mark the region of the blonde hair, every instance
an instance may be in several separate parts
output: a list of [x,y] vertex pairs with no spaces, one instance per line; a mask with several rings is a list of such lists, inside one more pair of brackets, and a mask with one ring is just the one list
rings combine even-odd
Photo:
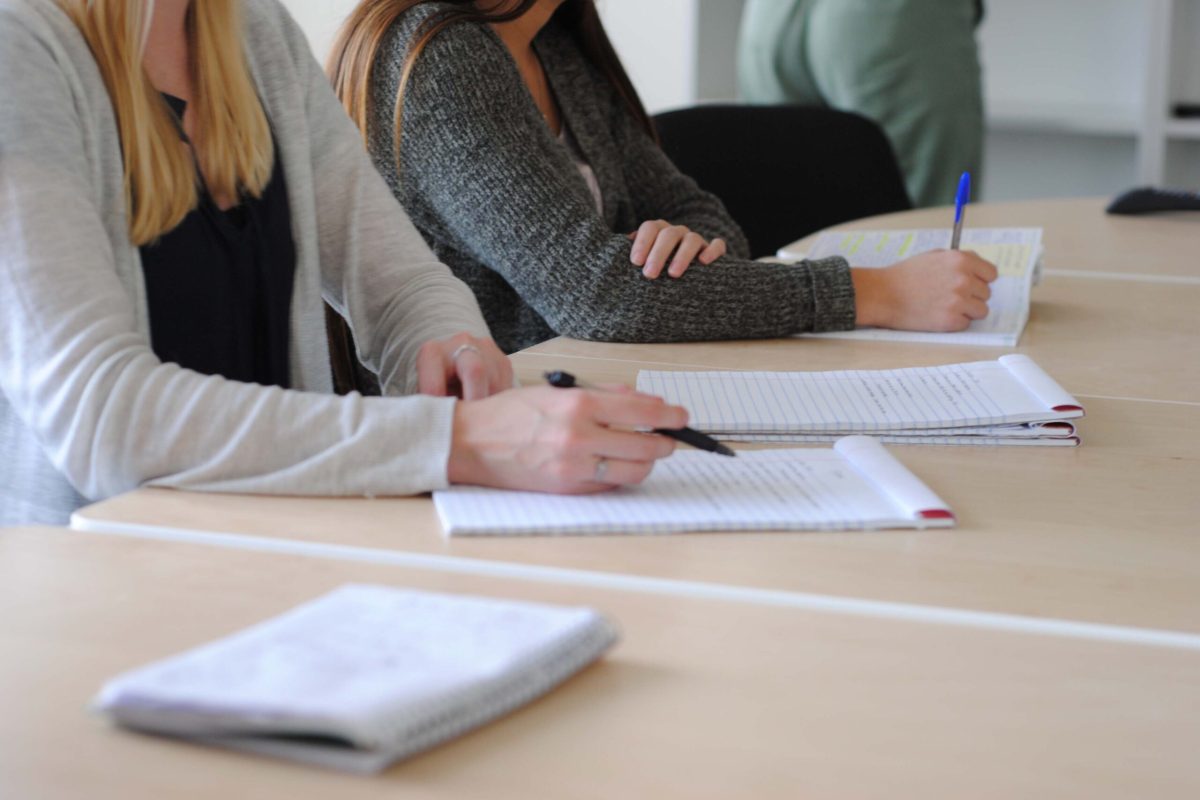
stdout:
[[[192,156],[180,143],[179,130],[168,106],[150,81],[141,63],[154,0],[57,0],[84,36],[98,65],[114,107],[124,159],[124,187],[131,242],[140,247],[174,228],[198,202],[198,176]],[[187,21],[195,96],[192,106],[201,136],[194,154],[208,180],[208,189],[213,196],[260,196],[271,176],[275,154],[269,126],[251,79],[242,39],[241,0],[192,0]]]

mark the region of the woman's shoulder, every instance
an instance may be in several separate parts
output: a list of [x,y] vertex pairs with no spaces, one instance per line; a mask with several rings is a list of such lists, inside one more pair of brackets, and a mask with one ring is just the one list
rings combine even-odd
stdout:
[[0,28],[0,32],[6,32],[9,24],[22,26],[26,32],[44,29],[47,24],[53,25],[56,20],[69,21],[64,10],[53,0],[0,0],[0,19],[4,20],[5,26]]
[[[432,69],[438,72],[466,69],[478,75],[480,66],[492,60],[508,58],[507,51],[497,35],[483,22],[468,20],[452,21],[425,44],[419,58],[420,71],[427,72]],[[462,7],[442,2],[429,2],[418,4],[402,13],[394,20],[381,43],[379,58],[393,65],[402,63],[419,37],[442,17]]]
[[546,69],[552,73],[567,76],[573,80],[580,80],[592,83],[590,90],[607,89],[611,84],[601,71],[585,54],[576,39],[564,24],[557,19],[551,19],[535,39],[535,45]]
[[262,64],[284,60],[295,66],[306,65],[312,61],[312,49],[304,32],[280,0],[244,0],[243,4],[245,24],[245,34],[251,59]]
[[20,42],[28,43],[31,39],[53,49],[63,48],[68,52],[81,50],[90,56],[87,46],[75,25],[55,0],[0,0],[0,43],[0,53]]
[[[89,96],[103,85],[91,51],[79,30],[58,4],[52,0],[0,0],[0,108],[10,115],[8,121],[20,123],[16,118],[26,114],[36,115],[41,108],[58,100],[79,112],[79,104],[70,99]],[[0,112],[0,123],[4,122],[5,114]]]

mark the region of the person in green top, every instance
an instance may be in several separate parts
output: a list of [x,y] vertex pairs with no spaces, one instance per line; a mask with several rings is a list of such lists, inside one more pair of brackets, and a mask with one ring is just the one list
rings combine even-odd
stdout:
[[918,206],[952,204],[961,172],[980,173],[982,159],[983,115],[981,76],[975,30],[983,15],[983,0],[746,0],[738,51],[738,80],[741,97],[749,102],[823,105],[864,115],[881,125],[893,145],[913,201]]

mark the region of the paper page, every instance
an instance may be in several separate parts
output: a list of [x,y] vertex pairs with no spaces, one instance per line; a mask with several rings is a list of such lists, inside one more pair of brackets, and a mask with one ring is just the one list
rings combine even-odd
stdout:
[[[1000,276],[991,286],[988,317],[971,323],[965,331],[954,333],[935,333],[863,328],[854,331],[807,334],[826,338],[850,338],[901,341],[915,341],[1002,346],[1016,346],[1028,318],[1031,288],[1041,256],[1041,229],[1001,229],[977,228],[963,230],[962,249],[974,251],[997,266]],[[817,259],[838,255],[845,257],[852,267],[886,267],[911,256],[949,246],[951,231],[947,229],[923,229],[921,230],[826,232],[819,236],[807,258]]]
[[[1076,436],[1032,437],[1001,437],[981,435],[956,435],[950,434],[918,435],[865,434],[885,444],[898,445],[992,446],[1031,446],[1072,447],[1080,445],[1080,438]],[[732,433],[718,436],[722,441],[769,444],[823,444],[837,442],[844,434],[770,434]]]
[[735,459],[702,452],[681,450],[658,463],[650,477],[641,485],[596,495],[562,496],[530,492],[512,492],[473,487],[456,487],[433,494],[443,527],[450,535],[628,533],[663,533],[689,531],[784,530],[821,530],[916,526],[919,522],[906,518],[891,501],[832,449],[742,451]]
[[953,519],[953,515],[946,503],[908,469],[876,439],[866,436],[850,436],[840,439],[834,446],[835,450],[890,498],[904,513],[907,518],[944,518]]
[[[1048,444],[1052,446],[1063,444],[1059,440],[1072,440],[1071,444],[1079,444],[1075,426],[1068,421],[1057,422],[986,426],[969,426],[896,431],[885,434],[867,434],[886,444],[1008,444],[1025,445]],[[724,441],[770,443],[826,443],[835,441],[845,434],[783,433],[720,433],[716,437]]]
[[96,707],[122,723],[191,736],[256,732],[325,734],[339,737],[365,748],[403,744],[408,725],[414,737],[455,710],[453,701],[507,674],[544,668],[536,662],[553,649],[606,624],[595,611],[371,586],[349,585],[258,625],[183,654],[120,676],[102,689]]
[[1082,411],[1053,411],[1032,394],[1005,365],[996,360],[939,366],[890,370],[809,372],[715,372],[643,371],[638,374],[637,388],[689,409],[691,427],[718,435],[724,433],[884,433],[940,428],[1049,421],[1082,416]]
[[[967,426],[889,431],[887,435],[897,439],[913,436],[983,437],[1029,439],[1048,438],[1065,438],[1075,435],[1075,427],[1071,422],[1063,422],[997,425]],[[750,439],[737,438],[736,441],[784,441],[797,434],[756,434]],[[724,434],[721,438],[726,438],[729,434]]]

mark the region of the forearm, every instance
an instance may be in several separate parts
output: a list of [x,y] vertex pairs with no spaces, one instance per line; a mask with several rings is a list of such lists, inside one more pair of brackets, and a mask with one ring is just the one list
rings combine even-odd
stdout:
[[385,395],[407,394],[416,390],[415,356],[423,343],[462,332],[485,338],[489,334],[473,294],[432,253],[363,151],[361,139],[341,108],[318,67],[309,59],[309,113],[323,288],[331,302],[349,321],[361,361],[378,374]]
[[645,279],[637,270],[615,265],[611,275],[598,282],[579,282],[573,289],[534,304],[557,332],[576,338],[607,341],[644,342],[673,342],[780,337],[798,333],[851,329],[855,322],[855,294],[848,267],[840,258],[782,266],[724,258],[709,266],[694,265],[682,278]]
[[368,399],[283,390],[206,376],[158,360],[134,323],[132,305],[120,284],[102,264],[89,262],[88,251],[73,246],[69,265],[47,258],[44,244],[21,238],[13,227],[0,225],[22,255],[14,270],[0,270],[0,289],[13,303],[0,324],[0,389],[24,424],[36,435],[50,461],[84,497],[97,499],[148,484],[217,491],[336,495],[399,494],[426,491],[444,484],[450,419],[434,398]]

